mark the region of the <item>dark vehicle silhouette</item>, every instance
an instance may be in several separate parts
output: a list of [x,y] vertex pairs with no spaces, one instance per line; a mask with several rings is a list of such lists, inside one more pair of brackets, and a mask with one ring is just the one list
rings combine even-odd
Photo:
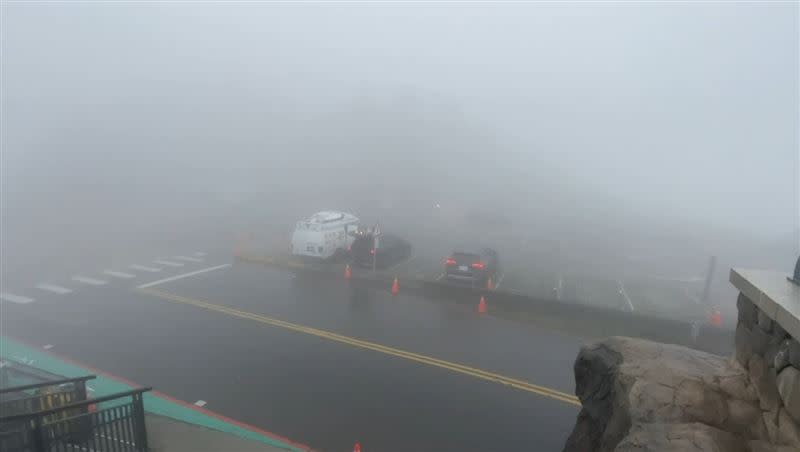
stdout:
[[447,281],[457,283],[470,285],[473,287],[486,287],[490,277],[496,282],[498,270],[498,261],[497,254],[493,249],[485,248],[479,252],[473,252],[455,251],[445,260],[445,275]]

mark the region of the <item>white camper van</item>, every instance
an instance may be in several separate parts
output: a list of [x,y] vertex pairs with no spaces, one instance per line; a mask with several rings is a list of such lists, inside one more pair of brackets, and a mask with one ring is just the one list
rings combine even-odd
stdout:
[[354,239],[353,234],[358,228],[359,219],[351,214],[334,211],[321,211],[304,220],[297,221],[291,242],[291,251],[293,255],[327,259],[348,250]]

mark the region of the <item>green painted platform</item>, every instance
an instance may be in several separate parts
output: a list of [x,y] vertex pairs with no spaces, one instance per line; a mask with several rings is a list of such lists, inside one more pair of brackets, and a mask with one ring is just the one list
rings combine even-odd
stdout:
[[[53,353],[23,343],[5,336],[0,336],[0,357],[19,362],[68,378],[94,374],[97,378],[86,383],[91,390],[90,395],[97,397],[125,391],[138,387],[136,384],[92,368],[58,356]],[[304,451],[309,449],[304,446],[295,444],[235,421],[172,398],[157,391],[144,393],[144,407],[147,412],[227,433],[289,451]]]

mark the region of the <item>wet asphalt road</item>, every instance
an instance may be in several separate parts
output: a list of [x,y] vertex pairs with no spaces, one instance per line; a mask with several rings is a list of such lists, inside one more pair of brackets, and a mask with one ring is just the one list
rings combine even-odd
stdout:
[[[173,301],[133,290],[139,284],[226,262],[209,258],[206,263],[155,276],[139,275],[132,281],[111,281],[106,285],[59,296],[41,297],[34,304],[3,304],[3,333],[37,344],[54,344],[54,352],[129,379],[187,401],[206,400],[210,409],[323,451],[349,451],[358,440],[366,451],[560,451],[575,421],[579,408],[563,401],[379,350],[367,349],[294,329]],[[254,265],[238,265],[156,285],[153,289],[191,301],[204,302],[320,330],[495,373],[565,392],[573,393],[572,366],[580,340],[451,306],[435,304],[416,298],[353,288],[343,280],[321,280]]]

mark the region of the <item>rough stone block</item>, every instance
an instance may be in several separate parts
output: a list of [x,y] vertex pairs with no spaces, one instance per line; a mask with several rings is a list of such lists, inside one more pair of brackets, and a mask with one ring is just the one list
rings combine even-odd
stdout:
[[777,391],[775,377],[772,369],[767,367],[766,364],[759,355],[755,354],[749,359],[748,370],[751,381],[755,387],[759,398],[759,405],[762,410],[768,411],[773,410],[778,408],[780,399]]
[[742,366],[746,368],[749,360],[753,353],[751,334],[750,329],[743,323],[738,323],[735,334],[735,358]]
[[790,347],[791,339],[784,339],[779,345],[776,353],[774,357],[772,365],[776,372],[780,373],[779,372],[789,365]]
[[751,330],[751,343],[753,352],[763,356],[766,351],[771,339],[771,334],[764,332],[761,328],[756,327]]
[[761,440],[753,440],[748,442],[748,448],[750,452],[774,452],[774,445],[767,441]]
[[771,443],[776,444],[778,440],[778,424],[777,417],[770,412],[763,412],[762,415],[762,420],[764,423],[767,433],[767,438]]
[[753,385],[749,384],[749,376],[736,374],[732,375],[719,376],[719,389],[729,397],[752,402],[755,402],[759,401],[757,392]]
[[800,370],[800,343],[797,338],[793,338],[790,340],[789,351],[789,364],[796,368]]
[[757,323],[757,307],[753,304],[751,300],[741,293],[740,293],[737,300],[738,320],[749,328],[751,328]]
[[775,446],[775,445],[763,440],[752,440],[748,442],[749,452],[797,452],[797,450],[791,446]]
[[691,380],[685,380],[676,388],[675,395],[675,404],[683,410],[686,420],[700,422],[717,427],[722,427],[729,416],[727,403],[721,393],[710,391],[700,382]]
[[762,418],[762,412],[756,404],[734,399],[729,399],[727,408],[728,418],[723,425],[724,430],[732,432],[747,432],[750,437],[761,438],[767,436],[767,431]]
[[778,323],[774,321],[773,326],[773,330],[772,334],[775,339],[779,342],[787,338],[788,334],[784,328]]
[[774,362],[774,358],[778,351],[782,342],[782,341],[772,334],[770,334],[768,343],[765,351],[763,356],[765,361],[765,366],[769,367],[773,366]]
[[747,368],[726,358],[675,345],[662,344],[630,338],[613,337],[583,346],[574,365],[576,392],[583,405],[574,428],[563,449],[568,452],[628,450],[645,451],[720,451],[747,450],[747,439],[766,438],[769,434],[762,415],[755,386],[751,384]]
[[796,422],[800,421],[800,370],[790,366],[782,370],[777,377],[777,389],[784,406],[785,410]]
[[800,449],[800,428],[796,422],[792,419],[785,409],[782,409],[779,414],[778,425],[778,444],[792,446],[794,446]]
[[761,356],[757,354],[753,354],[750,358],[746,367],[751,380],[758,378],[763,375],[765,367],[764,360]]
[[764,332],[771,333],[773,326],[773,322],[760,308],[757,312],[757,323],[759,328]]
[[717,452],[721,451],[730,452],[747,452],[749,444],[736,435],[699,423],[686,423],[676,424],[652,423],[634,425],[623,439],[612,451],[617,452]]

